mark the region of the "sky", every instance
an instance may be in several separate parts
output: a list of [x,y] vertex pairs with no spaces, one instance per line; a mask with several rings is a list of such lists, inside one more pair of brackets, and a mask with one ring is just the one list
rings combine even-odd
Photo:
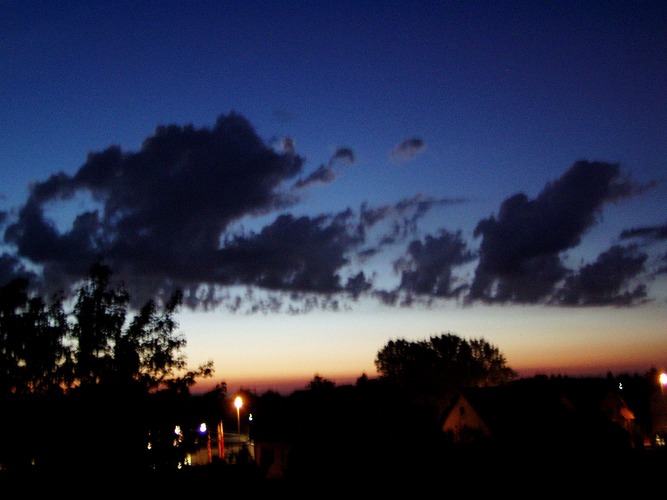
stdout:
[[212,360],[216,374],[193,389],[197,393],[224,381],[230,393],[240,388],[286,392],[303,388],[317,375],[341,385],[376,376],[375,356],[391,340],[423,341],[447,333],[494,344],[519,375],[599,376],[667,369],[667,4],[663,1],[280,1],[0,1],[0,283],[26,275],[38,294],[75,290],[99,256],[113,269],[112,281],[126,285],[134,306],[183,290],[184,302],[176,317],[190,369]]

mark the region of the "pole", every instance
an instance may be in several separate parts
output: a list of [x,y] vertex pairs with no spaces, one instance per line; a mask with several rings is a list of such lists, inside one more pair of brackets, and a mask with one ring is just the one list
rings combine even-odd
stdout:
[[238,448],[240,452],[241,444],[240,420],[240,409],[243,403],[241,396],[237,396],[234,401],[234,404],[237,410],[237,426],[238,444]]

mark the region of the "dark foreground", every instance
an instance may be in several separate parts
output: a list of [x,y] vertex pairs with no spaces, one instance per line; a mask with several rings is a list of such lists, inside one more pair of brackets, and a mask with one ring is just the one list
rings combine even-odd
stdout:
[[525,498],[547,495],[590,496],[626,494],[636,496],[661,490],[667,468],[667,449],[647,449],[620,454],[579,454],[575,456],[517,456],[507,453],[480,453],[439,458],[424,466],[424,461],[396,460],[393,466],[389,462],[380,467],[374,467],[370,464],[349,466],[340,463],[294,472],[282,478],[266,478],[254,464],[234,465],[219,463],[182,469],[137,473],[102,471],[89,467],[82,470],[61,471],[56,474],[36,470],[17,473],[0,472],[0,496],[31,498],[44,495],[74,498],[125,497],[145,496],[171,498],[188,495],[215,495],[222,498],[229,494],[242,494],[247,498],[277,494],[308,498],[338,494],[355,496],[365,494],[414,497],[423,494],[445,496],[459,492],[473,498],[483,495],[507,494]]

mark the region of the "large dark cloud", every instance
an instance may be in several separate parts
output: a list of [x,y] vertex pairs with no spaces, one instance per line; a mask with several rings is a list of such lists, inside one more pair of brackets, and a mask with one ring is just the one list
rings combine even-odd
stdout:
[[641,189],[628,179],[622,179],[618,164],[578,161],[561,178],[548,184],[533,201],[523,194],[517,194],[503,201],[497,216],[492,216],[479,222],[474,235],[482,238],[479,263],[470,290],[468,299],[472,301],[533,303],[549,300],[557,284],[568,274],[560,259],[560,253],[579,244],[583,235],[595,224],[605,203],[615,202],[637,193]]
[[[363,271],[349,268],[355,253],[376,252],[375,244],[365,246],[367,230],[383,219],[394,219],[393,225],[407,224],[442,202],[423,198],[399,202],[395,207],[385,207],[370,224],[365,213],[354,214],[349,208],[338,214],[296,217],[283,212],[300,201],[297,193],[314,183],[334,181],[340,169],[355,163],[354,151],[346,147],[338,148],[325,166],[294,182],[303,172],[304,159],[297,155],[294,140],[286,137],[275,150],[264,143],[244,116],[233,113],[220,116],[212,129],[171,125],[158,127],[137,152],[126,152],[116,145],[90,155],[74,175],[59,173],[32,186],[29,198],[5,232],[5,242],[15,247],[18,256],[42,268],[45,285],[53,291],[77,286],[92,263],[101,257],[112,269],[118,280],[124,282],[138,305],[151,297],[165,297],[177,289],[184,290],[186,303],[191,306],[213,307],[223,302],[234,310],[244,301],[251,301],[251,309],[278,309],[283,305],[278,297],[257,295],[254,290],[282,293],[308,307],[339,307],[334,294],[346,294],[355,299],[372,287]],[[47,213],[54,204],[73,199],[85,192],[97,205],[75,215],[70,226],[64,229]],[[240,233],[235,225],[244,218],[279,214],[257,232]],[[7,278],[21,270],[18,258],[4,266]],[[248,287],[239,297],[224,287]],[[0,222],[9,219],[3,211]]]
[[[220,264],[218,254],[221,235],[231,223],[248,214],[260,214],[290,206],[296,200],[281,188],[283,183],[299,174],[304,160],[295,154],[277,152],[265,145],[245,118],[235,113],[220,117],[212,129],[174,126],[158,127],[154,135],[145,140],[139,152],[127,153],[114,146],[98,153],[91,153],[81,168],[71,177],[61,173],[33,186],[28,201],[20,211],[18,221],[7,228],[5,240],[15,245],[19,254],[42,266],[53,283],[62,286],[83,275],[92,261],[100,254],[120,276],[128,278],[136,286],[173,288],[191,286],[214,274]],[[44,216],[44,208],[50,202],[69,199],[78,192],[89,192],[102,208],[78,215],[71,229],[62,233],[57,230],[55,224]]]
[[[579,270],[567,269],[561,259],[562,252],[578,246],[583,236],[597,221],[604,205],[638,193],[638,186],[621,176],[618,164],[578,162],[532,200],[520,193],[504,200],[497,215],[479,221],[474,234],[482,239],[478,249],[472,248],[460,230],[447,230],[447,219],[430,235],[419,229],[425,215],[435,209],[468,202],[463,198],[437,198],[420,194],[378,207],[361,200],[358,211],[345,206],[337,213],[297,216],[290,213],[310,185],[332,183],[356,158],[351,148],[339,147],[327,162],[312,172],[304,172],[305,159],[298,155],[293,138],[285,138],[274,148],[262,141],[245,117],[234,113],[220,116],[212,128],[170,125],[158,127],[137,152],[127,152],[116,146],[89,154],[84,164],[72,175],[59,173],[33,185],[26,203],[16,212],[0,212],[0,226],[4,226],[4,253],[0,258],[0,285],[19,275],[44,286],[41,290],[53,292],[77,287],[92,263],[101,258],[111,267],[116,279],[126,285],[136,306],[151,298],[165,298],[178,289],[183,290],[186,304],[193,308],[227,307],[231,310],[300,312],[317,307],[337,310],[362,296],[375,297],[389,305],[435,304],[439,300],[464,299],[466,303],[540,303],[558,305],[631,305],[646,300],[646,290],[641,284],[647,257],[635,247],[613,247]],[[397,285],[393,288],[367,264],[383,257],[390,250]],[[68,224],[59,219],[58,204],[72,201],[88,195],[86,208],[75,210]],[[623,234],[622,238],[664,238],[664,228],[638,228]],[[395,150],[406,159],[424,148],[420,140],[407,140]]]

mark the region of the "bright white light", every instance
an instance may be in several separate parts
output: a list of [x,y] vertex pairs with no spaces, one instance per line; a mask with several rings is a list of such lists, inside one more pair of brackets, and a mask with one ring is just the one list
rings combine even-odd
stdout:
[[201,423],[199,427],[199,432],[203,434],[207,432],[207,428],[206,423]]

